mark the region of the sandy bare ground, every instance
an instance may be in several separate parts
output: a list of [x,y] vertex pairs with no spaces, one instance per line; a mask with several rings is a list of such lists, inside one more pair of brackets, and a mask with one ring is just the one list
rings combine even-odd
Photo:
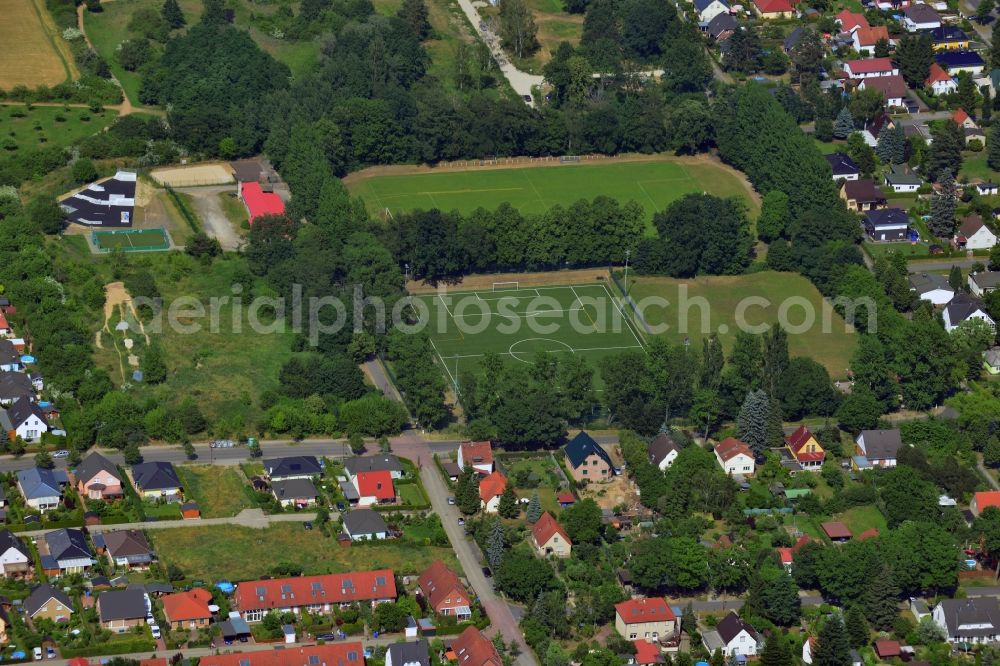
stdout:
[[[528,273],[473,274],[462,277],[455,283],[449,283],[445,286],[450,290],[474,290],[491,289],[494,283],[501,282],[518,282],[519,287],[576,284],[583,284],[610,280],[607,268],[591,268],[571,270]],[[408,292],[412,294],[427,293],[435,293],[439,287],[428,283],[411,280],[407,285]]]
[[104,306],[104,312],[105,318],[103,330],[107,331],[111,338],[118,353],[120,370],[123,383],[127,381],[125,367],[122,356],[127,356],[127,363],[133,367],[138,367],[139,361],[137,356],[130,354],[123,354],[115,341],[116,332],[112,330],[111,323],[112,318],[116,310],[123,321],[127,310],[139,327],[139,333],[143,335],[148,346],[150,339],[146,332],[129,293],[122,282],[113,282],[105,285],[106,300]]
[[184,166],[155,169],[149,173],[160,184],[175,187],[192,187],[206,185],[216,185],[234,182],[233,174],[228,164],[221,162],[203,163]]
[[226,215],[219,198],[220,194],[234,191],[232,186],[214,186],[208,187],[177,188],[177,191],[191,196],[195,212],[202,222],[205,232],[218,240],[222,249],[226,251],[235,251],[239,249],[243,241]]

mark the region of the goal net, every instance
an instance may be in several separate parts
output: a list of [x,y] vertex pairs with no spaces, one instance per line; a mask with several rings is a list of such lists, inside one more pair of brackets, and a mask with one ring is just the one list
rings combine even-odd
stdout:
[[496,282],[492,283],[493,290],[494,292],[503,291],[516,291],[519,287],[519,283],[516,281],[509,281],[505,282]]

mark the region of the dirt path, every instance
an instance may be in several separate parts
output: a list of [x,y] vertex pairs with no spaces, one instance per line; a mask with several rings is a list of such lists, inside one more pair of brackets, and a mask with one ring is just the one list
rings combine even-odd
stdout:
[[243,242],[226,215],[219,199],[219,194],[226,193],[234,191],[232,185],[219,186],[182,188],[176,188],[176,191],[190,195],[196,212],[203,224],[205,232],[218,240],[224,251],[235,251],[239,249]]

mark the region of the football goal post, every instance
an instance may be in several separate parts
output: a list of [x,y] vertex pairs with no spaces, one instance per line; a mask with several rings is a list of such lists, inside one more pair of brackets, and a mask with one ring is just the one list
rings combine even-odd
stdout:
[[519,288],[519,283],[516,281],[508,281],[504,282],[496,282],[492,283],[493,290],[494,292],[503,291],[517,291]]

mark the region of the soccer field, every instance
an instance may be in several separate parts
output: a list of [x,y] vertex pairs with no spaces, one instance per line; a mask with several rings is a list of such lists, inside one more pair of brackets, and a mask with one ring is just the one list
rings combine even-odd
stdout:
[[165,250],[169,249],[170,244],[165,232],[161,229],[124,229],[126,230],[102,231],[94,231],[92,237],[95,245],[99,250],[104,252],[120,248],[125,251],[142,251]]
[[736,196],[745,200],[754,218],[759,208],[738,173],[714,161],[665,158],[646,161],[577,163],[556,166],[414,173],[406,175],[380,175],[348,177],[345,181],[351,191],[365,200],[370,210],[397,212],[429,208],[467,213],[479,208],[494,209],[503,203],[509,203],[524,214],[540,213],[557,204],[567,206],[579,200],[605,195],[623,202],[634,200],[644,208],[650,221],[653,214],[685,194],[702,191],[724,197]]
[[413,299],[427,325],[431,341],[452,387],[465,371],[476,372],[485,353],[496,353],[506,360],[531,364],[537,352],[581,355],[596,368],[599,358],[629,350],[642,350],[644,345],[642,336],[604,283],[537,287],[521,287],[515,282],[495,283],[494,289],[417,295]]

